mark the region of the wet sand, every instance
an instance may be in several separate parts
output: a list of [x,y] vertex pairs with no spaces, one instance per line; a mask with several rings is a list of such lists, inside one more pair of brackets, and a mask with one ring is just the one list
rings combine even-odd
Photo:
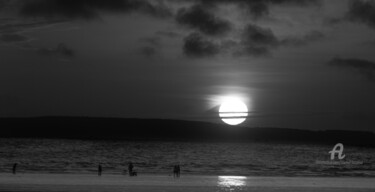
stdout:
[[141,175],[136,177],[132,177],[121,175],[103,175],[100,177],[96,175],[74,174],[24,174],[20,173],[16,175],[8,174],[0,174],[0,191],[29,192],[53,192],[78,191],[83,192],[87,191],[94,192],[121,192],[125,191],[144,192],[154,191],[159,192],[186,192],[195,191],[199,192],[222,191],[248,191],[271,192],[275,191],[296,192],[302,191],[310,192],[314,191],[325,192],[363,192],[375,191],[375,178],[360,178],[304,177],[254,177],[232,176],[213,176],[183,175],[180,179],[175,179],[171,176],[153,175]]

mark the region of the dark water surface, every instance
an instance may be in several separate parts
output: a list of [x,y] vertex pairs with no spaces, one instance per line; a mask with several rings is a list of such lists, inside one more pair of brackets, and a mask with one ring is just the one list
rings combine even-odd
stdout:
[[[103,141],[93,141],[50,139],[8,139],[0,138],[0,172],[11,172],[13,163],[18,163],[18,172],[35,173],[96,173],[98,162],[102,163],[104,174],[120,174],[127,168],[127,162],[132,161],[135,165],[135,170],[140,174],[161,174],[170,174],[174,163],[180,163],[183,174],[226,175],[282,176],[375,176],[375,149],[345,146],[344,153],[347,157],[343,160],[349,164],[341,165],[329,165],[319,164],[315,161],[331,161],[329,152],[334,146],[321,145],[281,144],[251,143],[200,143],[178,142],[153,142]],[[349,162],[363,162],[363,164],[356,165]]]

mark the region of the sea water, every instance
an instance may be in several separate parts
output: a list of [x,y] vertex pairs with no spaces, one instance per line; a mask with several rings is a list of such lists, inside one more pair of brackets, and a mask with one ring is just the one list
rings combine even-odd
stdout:
[[[127,167],[128,162],[132,162],[138,175],[147,174],[171,174],[174,164],[180,164],[182,174],[217,175],[271,176],[353,176],[368,177],[375,176],[375,148],[368,148],[348,146],[344,148],[345,159],[336,161],[350,162],[345,164],[320,164],[316,162],[332,161],[328,152],[332,150],[333,146],[327,145],[259,143],[216,143],[141,141],[98,141],[51,139],[18,139],[0,138],[0,172],[11,172],[14,163],[18,164],[17,173],[95,173],[100,162],[103,168],[103,174],[123,174]],[[349,164],[354,161],[362,164]]]

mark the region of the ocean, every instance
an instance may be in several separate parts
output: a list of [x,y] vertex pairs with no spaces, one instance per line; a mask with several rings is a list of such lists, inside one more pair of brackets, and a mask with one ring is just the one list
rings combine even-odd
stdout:
[[140,175],[145,174],[172,174],[172,168],[174,164],[180,164],[182,174],[215,175],[271,176],[334,176],[375,177],[375,148],[367,148],[348,146],[344,146],[345,159],[333,161],[341,164],[325,164],[321,162],[331,162],[329,152],[334,147],[329,145],[295,144],[249,143],[213,143],[141,141],[103,141],[81,140],[47,139],[22,139],[0,138],[0,172],[11,172],[13,164],[18,162],[17,173],[89,173],[96,174],[99,162],[103,168],[103,174],[122,174],[127,168],[127,163],[131,161],[135,166],[134,170]]

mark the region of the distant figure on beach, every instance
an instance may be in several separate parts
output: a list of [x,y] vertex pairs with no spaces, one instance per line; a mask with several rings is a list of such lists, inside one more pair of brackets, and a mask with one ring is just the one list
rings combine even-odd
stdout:
[[128,166],[129,176],[133,176],[134,175],[133,170],[134,166],[133,166],[132,162],[129,162]]
[[179,179],[180,175],[180,165],[179,164],[175,166],[177,166],[177,176]]
[[102,172],[102,166],[99,162],[98,169],[98,176],[101,176]]
[[180,176],[180,165],[178,164],[176,165],[174,165],[173,171],[173,175],[176,179],[176,177],[179,178]]
[[13,174],[16,174],[17,165],[19,164],[15,163],[14,164],[12,170]]
[[175,164],[173,167],[173,176],[174,178],[177,177],[177,166]]

